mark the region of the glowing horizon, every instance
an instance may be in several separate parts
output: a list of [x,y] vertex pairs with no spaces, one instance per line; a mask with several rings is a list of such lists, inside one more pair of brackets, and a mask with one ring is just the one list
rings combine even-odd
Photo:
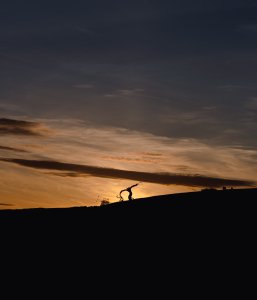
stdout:
[[30,120],[4,119],[0,125],[0,130],[5,133],[0,146],[1,184],[0,197],[1,209],[12,208],[39,207],[59,207],[99,205],[102,199],[107,199],[111,202],[118,201],[117,196],[121,190],[140,180],[142,184],[133,190],[134,199],[156,195],[199,190],[206,187],[220,187],[227,184],[234,186],[240,186],[240,179],[243,186],[251,185],[250,181],[254,181],[257,170],[249,167],[253,163],[256,152],[252,150],[228,147],[214,146],[209,146],[203,142],[191,139],[174,139],[137,131],[114,127],[96,127],[78,120],[54,120],[40,119]]

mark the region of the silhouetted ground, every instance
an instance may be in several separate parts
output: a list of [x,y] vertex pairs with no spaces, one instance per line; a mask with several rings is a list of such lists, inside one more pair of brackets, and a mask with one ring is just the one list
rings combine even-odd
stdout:
[[[211,295],[218,292],[217,286],[221,285],[219,296],[224,286],[229,292],[235,288],[235,281],[241,283],[246,274],[252,274],[254,270],[249,270],[256,259],[257,189],[240,189],[221,191],[207,191],[159,196],[115,203],[98,207],[84,207],[60,209],[45,209],[11,210],[0,211],[0,217],[2,262],[6,257],[11,256],[10,261],[24,261],[24,266],[21,271],[26,271],[28,261],[33,264],[37,272],[46,269],[47,276],[56,276],[51,272],[54,267],[61,276],[81,276],[84,282],[81,286],[85,289],[86,275],[93,276],[95,281],[102,286],[102,282],[111,276],[112,280],[111,287],[123,286],[125,291],[135,285],[136,277],[138,285],[142,285],[142,278],[148,279],[145,289],[150,290],[155,281],[161,278],[170,293],[180,281],[180,291],[187,291],[192,292],[192,288],[201,290],[206,287]],[[72,273],[67,273],[67,267],[72,269]],[[232,281],[232,285],[228,285],[228,278]],[[252,276],[247,282],[256,277]]]
[[222,224],[230,226],[231,222],[238,224],[242,222],[255,222],[257,194],[257,189],[235,189],[233,190],[208,190],[197,192],[164,195],[146,198],[136,199],[132,201],[126,201],[113,203],[102,206],[47,209],[1,210],[0,213],[0,220],[1,224],[18,225],[18,226],[29,225],[33,226],[37,225],[54,228],[59,227],[73,228],[76,227],[88,231],[92,228],[99,228],[108,231],[108,226],[114,226],[114,228],[133,227],[134,225],[154,227],[165,226],[168,228],[174,225],[183,227],[192,226],[204,226],[204,224],[214,225],[218,226]]

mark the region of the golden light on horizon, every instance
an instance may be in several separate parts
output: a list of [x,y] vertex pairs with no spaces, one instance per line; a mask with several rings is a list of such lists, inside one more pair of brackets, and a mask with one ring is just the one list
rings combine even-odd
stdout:
[[[256,151],[246,149],[214,147],[195,140],[177,139],[156,136],[141,132],[109,127],[88,127],[76,121],[68,120],[60,122],[56,120],[36,120],[35,123],[44,123],[46,127],[51,128],[52,135],[43,137],[6,135],[1,143],[5,145],[16,145],[11,147],[1,146],[0,175],[2,179],[0,183],[0,209],[12,208],[45,207],[93,206],[99,205],[102,199],[107,199],[111,202],[119,201],[117,197],[120,191],[138,182],[137,177],[141,174],[150,174],[157,183],[144,181],[133,189],[133,198],[142,198],[158,195],[198,190],[202,188],[178,184],[170,184],[158,183],[159,174],[184,174],[188,176],[192,174],[201,174],[207,176],[230,178],[234,178],[237,169],[240,168],[240,179],[254,179],[257,171],[251,164],[255,157]],[[128,175],[131,179],[125,179]],[[128,196],[124,194],[124,200]]]

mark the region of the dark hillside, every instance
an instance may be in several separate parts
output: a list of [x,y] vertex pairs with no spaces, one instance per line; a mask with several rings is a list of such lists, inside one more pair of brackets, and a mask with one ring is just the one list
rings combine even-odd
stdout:
[[5,210],[0,211],[0,222],[3,224],[19,224],[19,226],[26,224],[58,227],[63,226],[69,228],[76,226],[94,226],[98,227],[115,225],[120,226],[132,226],[136,223],[143,225],[145,222],[149,226],[164,224],[168,226],[175,222],[178,225],[186,226],[190,223],[190,226],[203,222],[216,224],[221,223],[238,222],[253,222],[256,214],[257,189],[235,189],[233,190],[208,190],[197,192],[164,195],[113,203],[102,206],[92,207],[82,207],[47,209]]

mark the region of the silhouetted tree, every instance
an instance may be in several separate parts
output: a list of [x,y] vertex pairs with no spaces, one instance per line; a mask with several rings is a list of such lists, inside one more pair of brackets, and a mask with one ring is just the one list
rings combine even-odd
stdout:
[[139,183],[135,184],[123,190],[121,190],[119,195],[120,201],[123,201],[124,199],[121,194],[125,191],[127,191],[129,193],[128,198],[129,202],[130,201],[133,199],[132,196],[132,188],[139,185]]

